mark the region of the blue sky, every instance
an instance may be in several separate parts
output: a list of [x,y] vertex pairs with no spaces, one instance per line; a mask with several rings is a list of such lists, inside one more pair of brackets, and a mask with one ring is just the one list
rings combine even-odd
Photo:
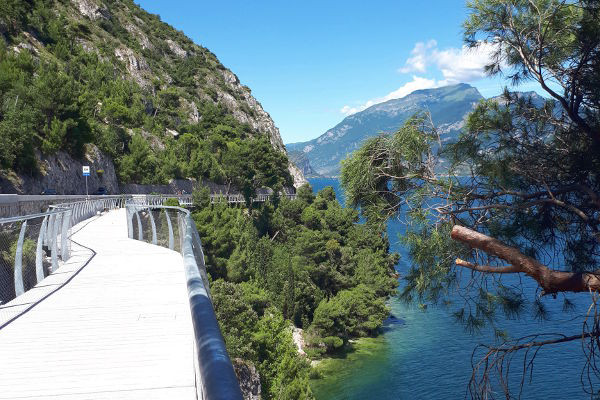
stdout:
[[464,0],[372,1],[284,1],[256,0],[252,1],[136,0],[145,10],[160,15],[162,19],[210,50],[249,87],[280,129],[284,143],[310,140],[322,134],[350,114],[377,102],[406,95],[413,90],[459,82],[467,82],[477,87],[485,97],[500,94],[504,83],[498,79],[481,78],[481,66],[485,61],[487,48],[477,53],[467,52],[462,48],[461,25],[467,14]]

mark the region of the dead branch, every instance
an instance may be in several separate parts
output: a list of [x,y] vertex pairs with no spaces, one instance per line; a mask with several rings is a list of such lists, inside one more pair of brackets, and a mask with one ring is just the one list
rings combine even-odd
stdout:
[[510,271],[505,267],[480,266],[470,263],[466,265],[462,262],[457,265],[487,273],[523,273],[534,279],[540,286],[546,294],[562,292],[600,292],[600,271],[579,273],[551,269],[532,258],[523,254],[517,249],[507,245],[496,239],[463,226],[455,225],[452,230],[451,235],[452,239],[466,244],[473,248],[479,249],[490,255],[497,257],[510,263]]

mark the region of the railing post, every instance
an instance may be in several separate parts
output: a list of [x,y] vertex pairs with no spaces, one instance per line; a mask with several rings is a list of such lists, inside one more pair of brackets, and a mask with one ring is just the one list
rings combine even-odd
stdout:
[[174,250],[174,234],[171,220],[168,211],[168,209],[164,209],[164,210],[166,217],[169,233],[169,248],[170,250]]
[[177,221],[179,234],[180,242],[180,251],[183,255],[183,244],[185,232],[184,230],[183,219],[180,212],[177,213],[178,216]]
[[63,213],[62,221],[61,244],[61,257],[63,261],[67,261],[69,257],[68,247],[67,246],[69,224],[71,211],[69,210]]
[[23,245],[27,224],[26,220],[22,223],[21,227],[16,249],[15,255],[14,270],[14,280],[15,296],[17,297],[25,292],[24,287],[22,272],[22,267]]
[[126,206],[127,225],[128,227],[128,237],[131,239],[133,239],[133,226],[132,221],[133,215],[131,212],[131,206]]
[[49,221],[46,228],[47,231],[44,237],[44,242],[47,247],[50,248],[52,244],[52,235],[54,223],[56,218],[56,214],[52,214],[50,217]]
[[138,230],[138,240],[143,241],[143,232],[141,220],[139,213],[136,206],[135,213],[135,215],[137,220]]
[[41,225],[37,242],[36,253],[36,278],[38,283],[44,279],[43,266],[43,245],[47,227],[48,216],[45,216]]
[[157,236],[155,220],[154,219],[151,208],[148,208],[148,211],[150,219],[151,224],[152,236],[152,244],[155,245],[157,244]]
[[58,214],[54,214],[54,221],[52,229],[52,242],[51,255],[52,265],[51,269],[53,273],[58,267],[57,253],[58,251],[57,245],[58,227],[58,222],[56,221],[58,218]]

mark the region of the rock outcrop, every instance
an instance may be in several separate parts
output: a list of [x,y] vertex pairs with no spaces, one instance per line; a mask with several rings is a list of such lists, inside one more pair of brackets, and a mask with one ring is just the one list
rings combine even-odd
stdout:
[[[162,150],[164,144],[186,132],[185,127],[203,122],[201,112],[209,102],[215,104],[238,121],[251,127],[253,137],[266,135],[274,149],[286,153],[278,128],[269,115],[252,95],[250,89],[241,83],[236,75],[220,63],[216,56],[207,49],[195,43],[181,32],[160,21],[160,17],[147,13],[130,0],[70,0],[53,4],[52,18],[63,18],[69,25],[78,28],[70,30],[73,42],[82,46],[85,51],[96,54],[101,61],[111,63],[120,78],[136,83],[139,87],[135,96],[125,90],[121,97],[93,99],[97,102],[93,118],[98,130],[124,130],[131,135],[135,129],[140,129],[145,140],[149,142],[153,150]],[[72,189],[62,185],[62,181],[69,181],[66,174],[63,180],[56,175],[61,169],[58,161],[64,158],[66,163],[76,165],[76,160],[60,151],[52,156],[45,157],[38,154],[39,165],[48,165],[47,169],[33,176],[18,176],[11,171],[4,172],[6,187],[24,193],[31,193],[43,187],[51,186],[62,193],[81,190],[77,182]],[[36,38],[36,20],[32,20],[20,32],[9,39],[13,52],[28,52],[41,62],[56,62],[57,58],[52,49]],[[289,170],[297,187],[306,182],[301,171],[290,163]],[[148,116],[161,120],[162,129],[151,129],[141,125]],[[133,103],[143,111],[144,117],[130,112]],[[93,152],[95,159],[105,159],[96,148]],[[5,31],[0,25],[0,34]]]
[[105,187],[109,195],[120,193],[114,166],[112,159],[104,154],[95,146],[89,145],[84,160],[77,160],[65,152],[60,151],[53,155],[42,157],[38,152],[37,157],[40,173],[33,175],[9,173],[5,171],[0,172],[0,194],[39,194],[46,189],[53,189],[58,194],[72,195],[86,193],[86,181],[82,174],[82,165],[90,166],[90,175],[87,180],[88,192],[93,193],[100,187]]
[[261,389],[260,376],[253,363],[237,358],[232,361],[233,363],[234,369],[240,383],[240,387],[245,400],[261,400]]

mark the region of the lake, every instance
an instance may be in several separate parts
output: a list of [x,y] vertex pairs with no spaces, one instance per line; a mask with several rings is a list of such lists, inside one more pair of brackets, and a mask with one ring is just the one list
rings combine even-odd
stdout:
[[[343,399],[461,399],[467,397],[467,387],[471,374],[471,355],[477,343],[493,344],[494,338],[490,328],[472,336],[452,318],[452,306],[428,305],[426,310],[400,302],[396,297],[389,301],[393,317],[386,322],[383,335],[369,343],[368,351],[352,354],[336,363],[333,371],[328,372],[324,378],[312,381],[311,385],[318,400]],[[590,395],[585,393],[580,382],[580,376],[585,362],[580,341],[544,347],[538,354],[534,366],[532,383],[525,383],[521,399],[589,399]],[[547,333],[558,332],[573,335],[580,333],[582,328],[581,319],[572,320],[575,314],[562,312],[563,300],[560,295],[556,300],[550,298],[542,300],[550,312],[551,319],[539,322],[527,310],[519,320],[502,320],[502,326],[514,339],[533,333]],[[391,221],[387,227],[392,249],[401,254],[401,259],[396,268],[401,275],[408,270],[410,263],[409,256],[397,239],[404,228],[398,221]],[[343,198],[337,179],[316,178],[309,180],[315,192],[327,186],[333,186],[339,199]],[[589,294],[579,294],[568,297],[576,304],[576,314],[584,314],[589,304]],[[523,277],[525,293],[534,293],[536,285],[530,278]],[[521,374],[519,369],[512,380],[517,391],[513,394],[518,396],[518,384]],[[518,369],[522,366],[522,356],[518,355],[511,368]],[[501,393],[497,393],[497,398],[505,398]]]

